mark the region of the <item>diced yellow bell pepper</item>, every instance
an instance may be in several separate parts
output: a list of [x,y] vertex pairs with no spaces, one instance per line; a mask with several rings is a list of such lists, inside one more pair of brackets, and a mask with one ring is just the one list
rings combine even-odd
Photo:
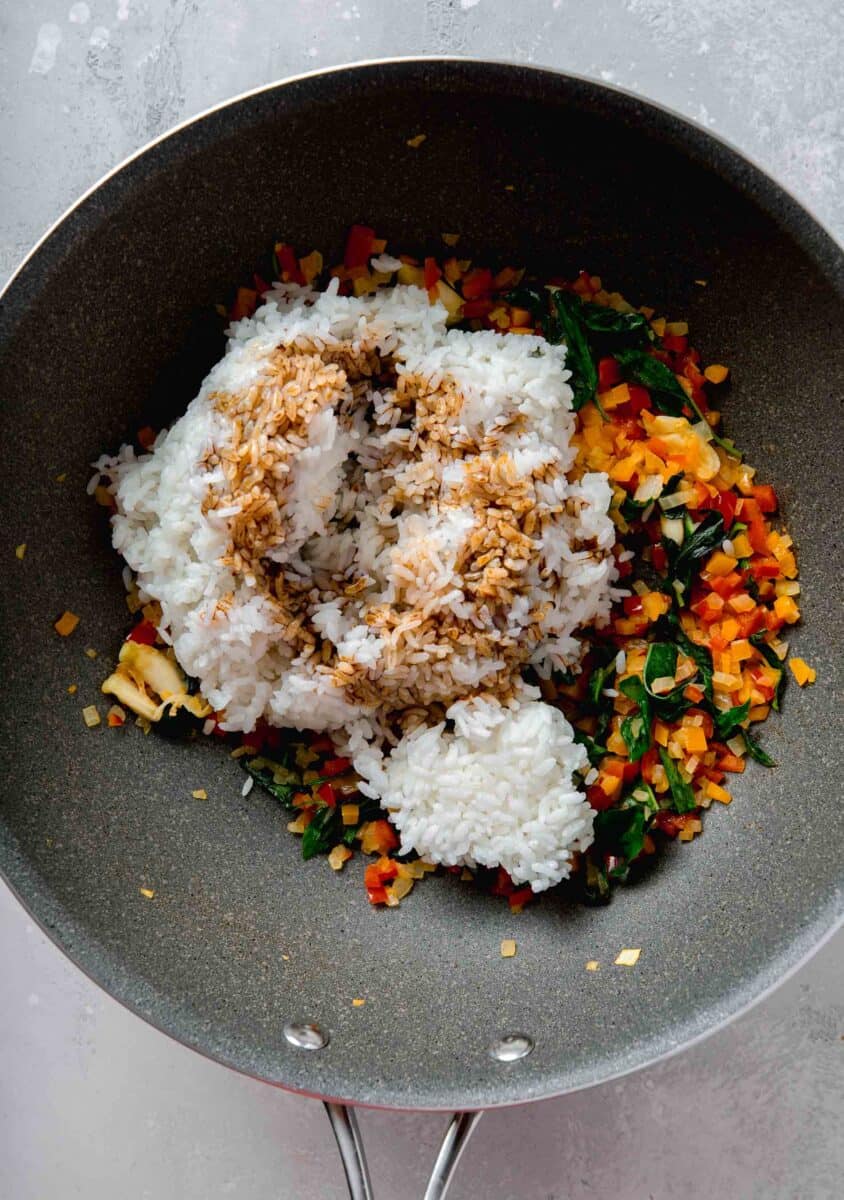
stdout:
[[802,687],[808,684],[814,683],[816,679],[816,670],[807,664],[802,658],[797,657],[793,657],[788,660],[788,664],[798,685]]
[[727,378],[729,374],[729,368],[720,364],[712,364],[704,369],[704,375],[707,380],[714,384],[719,384],[724,382]]
[[774,612],[780,619],[790,624],[796,623],[800,617],[799,609],[793,598],[789,596],[778,596],[774,603]]
[[716,577],[721,576],[725,576],[731,573],[737,565],[737,559],[721,550],[717,550],[711,555],[706,564],[705,570],[708,575]]

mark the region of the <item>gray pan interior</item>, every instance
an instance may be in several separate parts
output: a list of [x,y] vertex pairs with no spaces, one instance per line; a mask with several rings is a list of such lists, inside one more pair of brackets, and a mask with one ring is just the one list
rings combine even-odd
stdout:
[[[61,948],[109,992],[167,1033],[225,1063],[290,1088],[368,1103],[413,1107],[472,1107],[526,1100],[585,1086],[638,1066],[705,1034],[776,983],[834,927],[841,914],[840,671],[840,458],[844,271],[841,252],[802,209],[741,156],[678,118],[632,97],[550,72],[466,61],[406,61],[333,71],[262,90],[190,123],[128,163],[71,212],[28,262],[3,299],[0,398],[4,442],[0,862],[11,885]],[[549,899],[519,916],[448,877],[425,882],[398,911],[373,911],[365,901],[359,859],[337,876],[320,859],[303,865],[277,805],[257,789],[243,801],[240,770],[217,746],[172,744],[134,729],[87,731],[79,709],[92,700],[126,629],[127,613],[103,514],[84,494],[89,462],[148,422],[157,425],[181,412],[221,346],[214,326],[202,316],[278,237],[337,256],[347,224],[369,221],[398,249],[441,253],[440,231],[461,231],[461,254],[554,275],[587,267],[633,298],[690,321],[707,358],[732,363],[734,382],[726,403],[728,429],[778,491],[800,553],[805,619],[793,642],[820,673],[814,689],[790,688],[784,712],[764,732],[778,770],[753,766],[736,782],[734,805],[710,813],[702,840],[672,848],[647,878],[600,911]],[[287,1045],[281,1030],[288,1019],[318,1022],[331,1036],[327,1049],[310,1055]],[[518,1063],[497,1064],[487,1054],[492,1039],[517,1030],[533,1037],[536,1051]],[[51,624],[65,607],[83,617],[76,634],[61,641]],[[635,970],[611,965],[621,947],[643,948]],[[517,938],[517,957],[501,960],[500,940]],[[190,799],[195,787],[208,789],[206,804]]]

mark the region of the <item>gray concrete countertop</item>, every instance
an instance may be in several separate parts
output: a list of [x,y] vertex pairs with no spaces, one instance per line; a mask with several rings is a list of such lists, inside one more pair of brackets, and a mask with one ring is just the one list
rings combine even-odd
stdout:
[[[844,11],[839,0],[514,0],[32,0],[23,4],[0,5],[0,277],[4,278],[37,237],[81,192],[123,157],[175,123],[232,94],[293,73],[354,59],[400,54],[450,53],[507,58],[567,69],[628,88],[665,103],[734,142],[790,188],[842,241],[844,165]],[[0,889],[0,1195],[6,1200],[207,1200],[228,1195],[243,1200],[340,1200],[345,1194],[336,1153],[320,1106],[236,1075],[167,1040],[103,995],[44,938],[5,889]],[[839,934],[800,972],[754,1010],[701,1045],[638,1074],[577,1095],[485,1116],[461,1165],[453,1200],[576,1200],[611,1195],[619,1200],[705,1200],[716,1195],[743,1200],[823,1200],[842,1194],[844,1097],[844,934]],[[438,1116],[371,1112],[361,1116],[378,1194],[404,1200],[419,1195],[444,1121]]]

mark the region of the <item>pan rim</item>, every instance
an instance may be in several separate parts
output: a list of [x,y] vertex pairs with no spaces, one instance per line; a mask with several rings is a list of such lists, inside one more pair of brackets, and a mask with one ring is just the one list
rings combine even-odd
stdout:
[[[793,975],[844,925],[844,904],[839,893],[814,913],[811,921],[776,958],[769,959],[762,971],[727,993],[696,1018],[674,1027],[675,1045],[655,1047],[655,1035],[640,1044],[631,1061],[587,1079],[570,1081],[562,1086],[548,1086],[550,1071],[538,1077],[546,1086],[512,1098],[518,1087],[511,1078],[509,1096],[465,1104],[452,1087],[455,1102],[433,1101],[427,1096],[412,1104],[374,1102],[310,1091],[265,1075],[203,1045],[183,1031],[169,1028],[143,1008],[142,999],[133,1000],[125,985],[122,996],[115,977],[108,987],[82,959],[110,966],[99,974],[116,976],[114,955],[97,946],[96,939],[84,933],[68,949],[43,915],[35,911],[24,892],[43,904],[46,886],[35,877],[31,890],[26,885],[30,865],[16,854],[13,837],[4,835],[0,877],[35,923],[83,974],[130,1012],[175,1041],[214,1062],[296,1094],[375,1108],[436,1111],[464,1108],[509,1107],[538,1099],[549,1099],[607,1082],[668,1058],[700,1042],[745,1013]],[[838,240],[808,206],[746,153],[724,137],[699,126],[666,105],[617,86],[549,66],[517,63],[501,59],[453,55],[421,55],[374,58],[307,71],[260,85],[212,105],[177,124],[128,155],[83,192],[46,230],[16,267],[0,291],[0,299],[6,299],[23,273],[64,224],[108,183],[155,148],[218,113],[259,96],[314,79],[385,67],[432,64],[502,69],[536,77],[550,76],[618,97],[622,101],[660,113],[678,129],[688,149],[715,143],[735,173],[728,181],[742,191],[752,190],[761,207],[769,207],[754,191],[760,184],[769,189],[769,197],[787,205],[816,238],[810,254],[822,272],[844,272],[844,251]],[[146,981],[134,988],[135,996],[156,993],[153,985]],[[737,178],[741,167],[750,168],[749,186]],[[699,1028],[703,1016],[718,1012],[715,1022]],[[788,225],[789,235],[797,239],[795,229]]]

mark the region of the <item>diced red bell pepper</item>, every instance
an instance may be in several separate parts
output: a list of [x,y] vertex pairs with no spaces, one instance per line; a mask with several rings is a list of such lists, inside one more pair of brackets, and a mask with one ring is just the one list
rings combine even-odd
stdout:
[[515,889],[508,897],[508,902],[511,910],[519,909],[531,901],[534,895],[532,888],[528,885]]
[[239,320],[253,315],[257,304],[257,293],[252,289],[239,287],[236,294],[235,301],[230,311],[230,318],[233,320]]
[[323,801],[329,807],[336,807],[337,800],[335,791],[329,782],[323,782],[316,790],[317,797]]
[[633,571],[633,564],[631,560],[627,560],[616,563],[619,578],[623,579],[631,575]]
[[309,745],[311,750],[317,753],[323,753],[334,750],[334,745],[331,739],[326,735],[322,734],[312,739]]
[[464,299],[469,300],[478,299],[489,295],[494,285],[494,278],[491,270],[484,268],[476,268],[469,271],[462,281],[462,291]]
[[774,488],[770,485],[760,485],[752,487],[752,494],[758,505],[760,510],[763,514],[776,512],[778,506],[778,502]]
[[723,599],[727,599],[738,591],[742,589],[743,585],[743,579],[741,573],[733,571],[724,576],[717,576],[709,580],[709,588]]
[[642,598],[638,595],[634,594],[624,597],[622,603],[624,611],[627,615],[632,615],[636,613],[642,612],[643,608]]
[[424,261],[424,287],[429,290],[434,287],[438,281],[442,276],[442,272],[433,257],[426,257]]
[[785,622],[782,618],[778,617],[772,609],[760,609],[764,616],[765,628],[770,632],[775,633],[779,633],[784,626]]
[[494,306],[493,300],[484,298],[477,299],[466,301],[463,306],[463,316],[467,319],[486,317],[492,310]]
[[603,788],[596,784],[588,787],[586,793],[587,800],[591,807],[597,811],[601,811],[610,808],[614,803],[616,797],[607,795]]
[[626,406],[630,411],[632,416],[636,417],[644,410],[652,410],[652,402],[650,394],[645,387],[635,384],[629,384],[628,388],[630,395],[630,399]]
[[720,512],[723,518],[725,529],[729,530],[734,522],[738,500],[736,493],[731,490],[721,490],[713,497],[707,497],[699,507],[705,510],[711,509]]
[[717,759],[717,765],[723,772],[742,773],[745,768],[745,764],[742,758],[731,753],[728,753],[721,756]]
[[157,631],[153,623],[147,620],[141,620],[130,632],[125,640],[145,645],[152,645],[156,642]]
[[[738,620],[740,636],[743,638],[747,638],[763,629],[769,628],[767,621],[769,610],[758,606],[757,608],[747,613],[738,614],[735,619]],[[781,624],[777,627],[781,628]]]
[[705,377],[697,365],[696,351],[687,352],[683,357],[680,366],[682,373],[689,381],[696,390],[704,387],[706,381]]
[[668,563],[666,549],[660,545],[655,545],[652,549],[652,555],[651,559],[654,569],[660,572],[666,572]]
[[779,577],[780,573],[780,566],[777,560],[773,558],[764,558],[750,562],[749,572],[755,580],[775,579]]
[[604,758],[601,764],[601,770],[610,775],[621,779],[623,783],[628,783],[638,777],[639,773],[639,763],[632,763],[626,760],[619,758]]
[[515,890],[515,885],[505,868],[499,867],[497,873],[496,878],[490,890],[492,895],[508,897],[512,895]]
[[751,519],[748,525],[747,535],[754,552],[760,554],[766,554],[768,549],[767,544],[768,529],[763,519],[760,517]]
[[640,766],[643,780],[649,784],[653,784],[655,767],[661,764],[657,747],[652,747],[644,753],[640,761]]
[[398,873],[398,864],[393,860],[385,856],[381,856],[374,865],[378,871],[380,877],[383,882],[388,882],[397,877]]
[[[630,441],[640,441],[645,439],[646,435],[645,431],[637,418],[637,414],[633,414],[631,403],[626,403],[614,411],[611,429],[614,438],[618,438],[622,433]],[[630,385],[631,393],[636,385]]]
[[674,839],[679,833],[682,826],[679,823],[676,815],[665,810],[660,810],[655,815],[654,822],[657,828],[664,834]]
[[621,372],[620,367],[616,359],[611,356],[607,356],[600,359],[598,363],[598,387],[599,391],[604,391],[608,390],[621,381]]
[[324,776],[332,777],[344,774],[351,768],[351,760],[344,757],[336,757],[325,761],[319,768],[319,773]]
[[662,345],[665,350],[673,353],[682,354],[686,352],[688,345],[687,337],[678,335],[669,334],[665,334],[662,339]]
[[370,864],[365,868],[364,877],[364,884],[367,890],[369,899],[372,904],[379,904],[386,903],[387,895],[384,885],[396,877],[398,873],[398,866],[394,861],[383,856],[374,863]]
[[708,625],[720,620],[723,615],[723,608],[712,605],[705,597],[704,599],[690,605],[691,610],[706,624]]
[[278,266],[282,279],[287,275],[287,281],[302,285],[306,282],[301,272],[295,252],[290,244],[278,243],[275,247],[275,254]]
[[660,545],[662,537],[662,532],[659,518],[653,518],[644,523],[643,528],[651,544],[655,546]]
[[369,260],[373,252],[373,244],[375,240],[375,232],[372,228],[360,225],[352,225],[349,231],[344,252],[344,266],[348,269],[367,266]]
[[255,273],[253,275],[253,281],[256,292],[262,297],[266,292],[270,290],[270,285],[259,274]]

